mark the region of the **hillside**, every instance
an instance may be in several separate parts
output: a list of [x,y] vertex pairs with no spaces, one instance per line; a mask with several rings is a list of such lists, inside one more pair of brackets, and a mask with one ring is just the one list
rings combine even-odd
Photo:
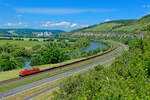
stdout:
[[150,15],[147,15],[139,19],[135,20],[118,20],[106,22],[99,24],[91,26],[81,29],[72,31],[73,33],[76,32],[95,32],[106,33],[110,32],[117,33],[132,33],[137,34],[142,33],[145,29],[146,28],[150,26]]
[[113,63],[110,66],[104,67],[100,65],[95,67],[95,69],[93,69],[89,70],[89,73],[82,73],[78,75],[69,77],[68,79],[63,82],[58,90],[53,93],[54,97],[52,100],[103,100],[150,100],[150,59],[150,40],[149,35],[144,39],[139,39],[130,42],[129,47],[129,51],[124,52],[121,56],[117,57]]
[[42,32],[51,32],[53,34],[58,34],[63,32],[65,31],[59,30],[51,30],[37,29],[0,29],[0,34],[7,35],[13,34],[16,35],[16,34],[19,35],[29,35],[38,34]]

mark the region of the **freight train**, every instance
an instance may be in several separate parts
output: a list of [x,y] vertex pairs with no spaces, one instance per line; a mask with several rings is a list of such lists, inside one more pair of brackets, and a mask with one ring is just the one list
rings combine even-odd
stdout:
[[19,76],[22,77],[27,76],[32,74],[37,73],[41,70],[37,67],[37,68],[28,69],[24,70],[22,70],[19,72]]

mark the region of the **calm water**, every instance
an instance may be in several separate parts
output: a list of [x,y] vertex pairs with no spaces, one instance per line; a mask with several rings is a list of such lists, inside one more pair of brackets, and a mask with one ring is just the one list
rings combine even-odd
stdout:
[[103,49],[104,48],[108,48],[108,46],[102,43],[92,42],[90,42],[90,46],[88,48],[80,50],[78,51],[81,52],[86,51],[87,52],[89,50],[93,50],[99,48],[100,48],[101,52]]
[[25,64],[24,68],[26,68],[31,67],[30,62],[30,60],[29,59],[25,59]]
[[[90,46],[89,47],[85,49],[79,50],[79,53],[85,51],[87,52],[89,50],[93,50],[99,48],[100,48],[101,52],[103,49],[104,48],[108,48],[108,46],[102,43],[92,42],[90,42]],[[26,68],[31,67],[30,62],[30,60],[29,59],[25,59],[25,64],[24,68]]]

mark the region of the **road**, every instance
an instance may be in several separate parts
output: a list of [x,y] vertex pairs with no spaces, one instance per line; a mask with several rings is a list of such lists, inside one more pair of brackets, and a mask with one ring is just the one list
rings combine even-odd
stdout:
[[4,93],[0,93],[0,99],[6,98],[7,97],[12,96],[19,93],[32,89],[45,84],[58,80],[65,77],[69,76],[73,74],[89,68],[100,64],[106,61],[110,61],[109,60],[114,58],[122,53],[125,49],[125,48],[124,46],[120,44],[121,48],[121,50],[113,55],[97,62],[89,64],[80,68],[78,68],[74,70],[69,71],[64,73],[53,76],[49,78],[44,79],[30,84],[16,88],[5,92]]

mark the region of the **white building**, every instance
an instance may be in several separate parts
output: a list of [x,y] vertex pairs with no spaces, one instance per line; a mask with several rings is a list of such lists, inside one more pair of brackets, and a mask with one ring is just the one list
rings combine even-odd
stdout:
[[36,35],[39,37],[43,36],[46,37],[53,35],[52,34],[52,32],[42,32]]

